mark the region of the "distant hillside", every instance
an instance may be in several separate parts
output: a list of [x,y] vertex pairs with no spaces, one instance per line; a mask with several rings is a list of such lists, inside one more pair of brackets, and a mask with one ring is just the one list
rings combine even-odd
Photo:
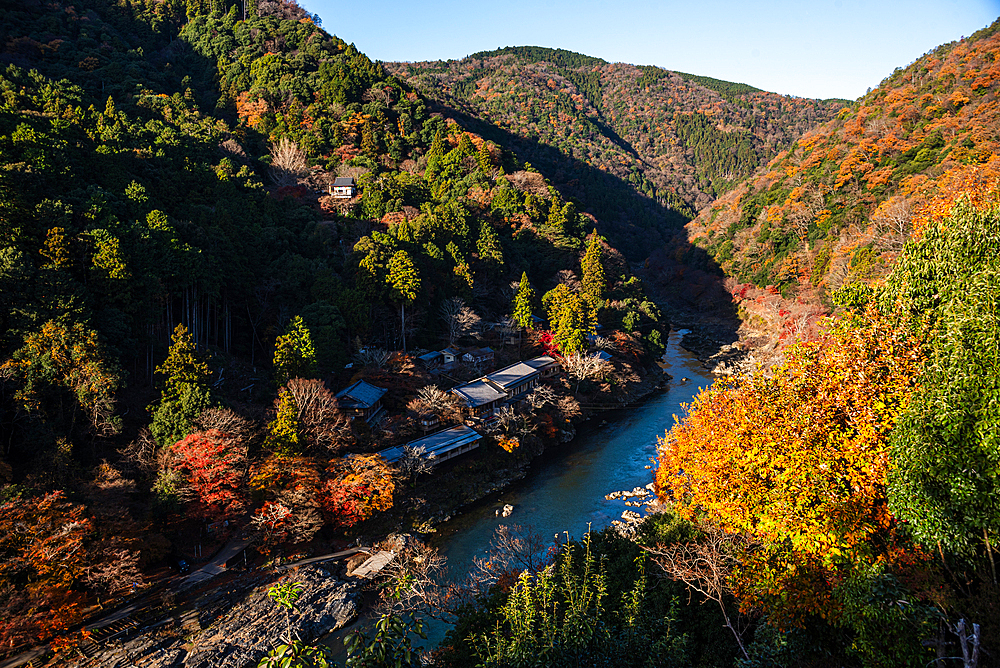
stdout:
[[908,238],[949,209],[959,191],[970,191],[975,198],[995,189],[1000,166],[996,153],[1000,136],[997,83],[1000,78],[1000,23],[995,23],[968,38],[937,47],[907,67],[895,70],[879,87],[823,125],[808,132],[748,180],[705,209],[688,226],[689,238],[739,281],[762,287],[773,285],[787,296],[813,294],[823,300],[835,289],[855,281],[874,282],[886,274]]
[[[517,147],[520,156],[535,163],[560,162],[551,166],[564,173],[560,184],[588,203],[599,217],[614,206],[595,200],[577,174],[582,166],[591,166],[628,181],[638,191],[677,214],[691,216],[770,159],[806,131],[834,116],[845,101],[822,101],[782,96],[747,86],[650,67],[608,63],[600,59],[566,51],[532,47],[511,47],[474,54],[459,61],[385,64],[386,68],[428,94],[536,144]],[[558,156],[546,155],[545,147],[557,148]]]

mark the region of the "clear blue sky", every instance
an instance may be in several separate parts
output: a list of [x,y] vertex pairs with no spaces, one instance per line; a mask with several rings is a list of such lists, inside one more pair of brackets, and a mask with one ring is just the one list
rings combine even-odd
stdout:
[[507,46],[531,45],[566,49],[616,62],[651,65],[748,84],[774,92],[807,97],[855,99],[876,85],[897,67],[905,66],[932,48],[975,32],[1000,16],[1000,0],[775,0],[771,2],[736,2],[724,0],[674,0],[663,2],[572,0],[362,0],[354,3],[341,0],[299,0],[299,4],[322,18],[324,29],[355,45],[373,59],[391,61],[458,59],[471,53]]

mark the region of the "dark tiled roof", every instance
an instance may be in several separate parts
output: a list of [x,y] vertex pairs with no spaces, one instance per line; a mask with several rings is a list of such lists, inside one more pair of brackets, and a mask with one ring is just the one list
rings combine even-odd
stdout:
[[546,368],[559,363],[556,359],[548,355],[545,355],[523,362],[524,364],[536,369],[541,369]]
[[337,393],[336,397],[341,400],[341,404],[348,408],[367,409],[375,405],[388,390],[371,385],[361,379],[354,384],[347,388]]
[[355,184],[353,177],[337,177],[333,183],[333,187],[337,187],[354,186]]

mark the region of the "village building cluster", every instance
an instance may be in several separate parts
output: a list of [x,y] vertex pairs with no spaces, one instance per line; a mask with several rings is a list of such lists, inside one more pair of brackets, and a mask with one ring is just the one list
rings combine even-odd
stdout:
[[[427,435],[404,444],[384,449],[378,452],[388,463],[397,463],[409,452],[419,452],[430,464],[435,465],[478,447],[485,433],[494,425],[496,412],[504,405],[521,412],[527,403],[527,396],[544,379],[554,376],[561,368],[558,360],[550,355],[544,355],[521,361],[466,382],[460,382],[450,389],[450,394],[469,410],[470,418],[465,424],[434,431],[440,424],[440,418],[434,413],[420,415],[420,428]],[[479,370],[487,370],[494,365],[495,353],[490,347],[462,349],[453,346],[416,357],[416,361],[427,368],[433,368],[439,375],[444,375],[462,365]],[[371,424],[386,412],[381,402],[388,390],[363,380],[359,380],[336,394],[341,409],[347,414]]]

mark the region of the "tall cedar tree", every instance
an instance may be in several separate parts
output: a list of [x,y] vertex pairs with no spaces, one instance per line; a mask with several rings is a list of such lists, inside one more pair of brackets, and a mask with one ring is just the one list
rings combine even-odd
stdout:
[[518,325],[526,328],[532,326],[532,315],[535,293],[528,280],[526,272],[523,272],[515,298],[514,303],[513,316]]
[[585,254],[581,262],[582,280],[583,291],[593,299],[595,303],[600,303],[606,290],[606,281],[603,263],[603,251],[602,240],[595,232],[590,237]]
[[156,374],[166,377],[159,402],[152,405],[153,419],[150,429],[155,439],[163,446],[171,445],[191,433],[194,420],[210,405],[210,395],[207,381],[210,375],[207,363],[202,360],[195,347],[191,335],[183,324],[178,324],[174,331],[168,357],[156,370]]
[[416,299],[421,283],[418,271],[409,255],[405,251],[399,250],[392,257],[389,264],[389,273],[387,279],[393,298],[399,300],[401,311],[401,323],[402,345],[404,354],[406,350],[405,329],[405,304],[411,303]]
[[275,342],[274,365],[275,380],[282,385],[292,378],[303,378],[315,375],[317,368],[316,351],[309,330],[300,316],[295,316],[288,324],[283,335],[278,337]]

